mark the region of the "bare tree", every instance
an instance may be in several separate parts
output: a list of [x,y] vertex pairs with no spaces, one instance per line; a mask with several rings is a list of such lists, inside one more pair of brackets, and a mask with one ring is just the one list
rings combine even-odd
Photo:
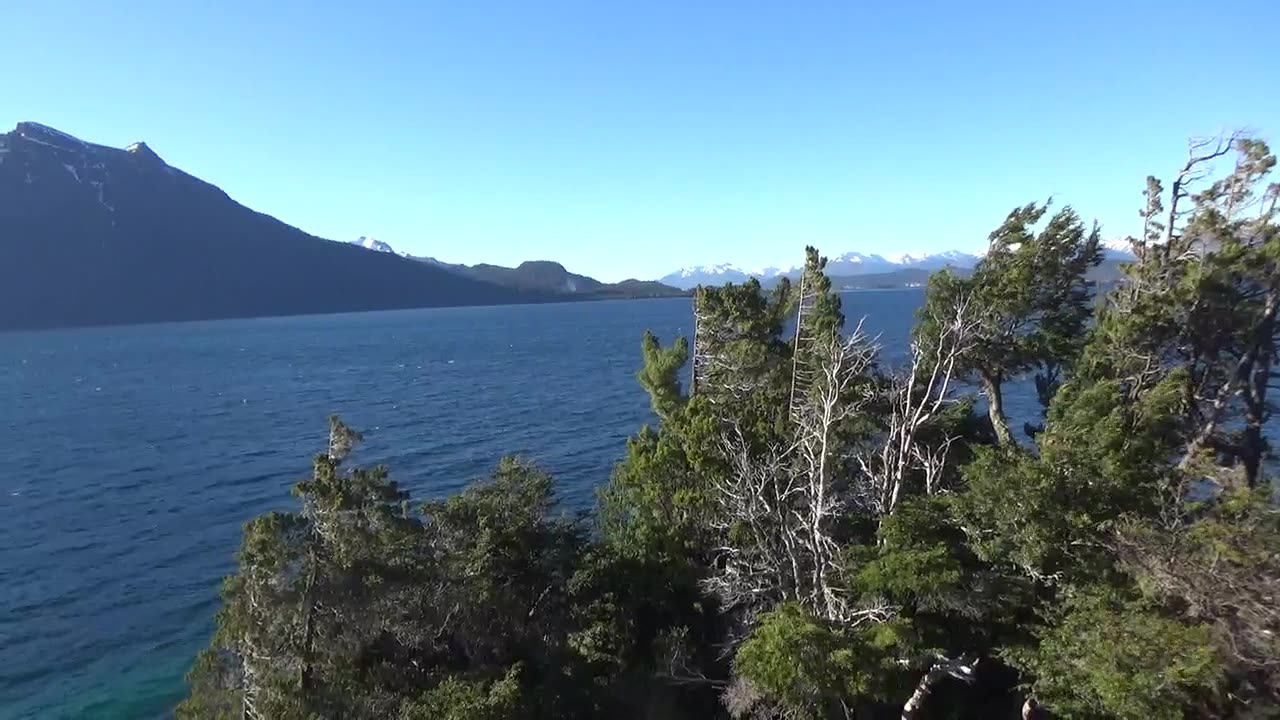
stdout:
[[961,297],[941,316],[933,318],[940,328],[936,342],[927,347],[918,340],[912,341],[910,365],[905,371],[891,376],[883,393],[889,405],[884,428],[876,443],[861,447],[855,456],[866,484],[861,494],[871,512],[879,516],[892,514],[901,496],[904,485],[911,477],[920,476],[925,494],[933,495],[940,490],[953,437],[945,436],[931,446],[922,442],[922,434],[953,399],[952,392],[958,362],[973,341],[977,322],[968,298]]
[[1164,225],[1165,236],[1162,244],[1166,255],[1176,250],[1174,241],[1182,236],[1186,218],[1194,211],[1181,206],[1182,201],[1193,196],[1192,187],[1207,178],[1212,171],[1211,163],[1232,151],[1242,134],[1238,132],[1228,136],[1217,136],[1190,140],[1188,151],[1188,160],[1174,178],[1172,182],[1168,217]]
[[860,321],[848,340],[843,343],[833,337],[814,348],[819,354],[816,376],[807,397],[797,405],[793,418],[798,430],[798,451],[806,527],[803,533],[814,561],[808,586],[810,595],[809,601],[821,617],[836,620],[850,620],[850,610],[832,583],[838,549],[829,532],[834,517],[849,507],[847,483],[836,483],[832,473],[836,460],[845,450],[838,446],[837,430],[846,420],[863,411],[871,399],[870,392],[854,389],[855,383],[868,378],[879,351],[878,344],[863,331],[863,325]]
[[[910,367],[886,384],[874,382],[872,373],[880,348],[859,324],[847,339],[818,339],[809,343],[810,359],[796,365],[808,373],[802,391],[792,401],[793,440],[786,446],[753,447],[733,419],[727,419],[722,445],[731,472],[714,482],[719,511],[712,523],[723,541],[716,551],[715,573],[705,581],[708,590],[749,619],[758,611],[784,601],[797,601],[823,619],[848,625],[890,618],[894,609],[885,604],[853,605],[843,590],[833,527],[841,516],[854,511],[880,516],[893,513],[907,482],[918,476],[926,493],[939,493],[953,437],[944,436],[930,444],[923,439],[942,410],[951,402],[957,362],[973,336],[975,321],[967,300],[961,298],[938,323],[942,329],[936,344],[913,343]],[[884,428],[871,442],[853,448],[840,432],[841,426],[879,400],[889,405]],[[861,472],[839,474],[842,463]]]
[[866,407],[873,397],[857,384],[868,379],[879,348],[859,325],[847,340],[826,339],[814,344],[813,380],[793,408],[794,440],[786,447],[752,448],[739,427],[730,419],[722,444],[732,472],[716,481],[717,518],[713,523],[724,541],[717,551],[716,573],[706,581],[707,588],[727,605],[751,613],[781,601],[796,600],[823,619],[855,624],[865,619],[886,616],[884,607],[850,608],[839,587],[838,547],[833,537],[833,524],[849,507],[850,482],[836,476],[835,465],[845,451],[838,436],[841,425]]

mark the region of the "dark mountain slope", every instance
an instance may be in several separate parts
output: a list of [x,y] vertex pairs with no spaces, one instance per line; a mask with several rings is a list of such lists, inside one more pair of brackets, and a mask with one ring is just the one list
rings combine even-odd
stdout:
[[142,143],[123,150],[91,144],[35,123],[20,123],[14,131],[0,136],[0,329],[29,328],[336,312],[434,306],[523,302],[552,299],[547,295],[499,287],[392,254],[370,252],[350,244],[320,239],[237,203],[218,188],[169,166]]
[[372,237],[362,237],[350,243],[368,250],[394,254],[424,262],[449,271],[496,285],[524,291],[557,294],[568,300],[669,297],[685,296],[690,292],[655,281],[626,280],[616,283],[605,283],[588,276],[572,273],[559,263],[551,261],[525,261],[515,268],[484,263],[472,266],[442,262],[432,257],[413,256],[406,253],[399,253],[387,243]]
[[535,289],[553,292],[570,293],[589,293],[603,287],[603,283],[588,277],[570,273],[559,263],[548,261],[527,261],[514,268],[488,264],[480,264],[460,269],[461,272],[482,280],[496,284],[523,289]]
[[486,264],[471,266],[459,266],[457,271],[483,281],[527,291],[547,292],[580,297],[669,297],[687,295],[686,291],[654,281],[627,280],[617,283],[605,283],[590,277],[569,272],[562,264],[550,261],[525,261],[515,268]]

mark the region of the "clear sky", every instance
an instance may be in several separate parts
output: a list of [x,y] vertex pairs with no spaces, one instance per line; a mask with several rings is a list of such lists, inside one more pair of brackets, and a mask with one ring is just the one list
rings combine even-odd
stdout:
[[1187,137],[1248,125],[1280,145],[1279,1],[1083,0],[1068,2],[757,2],[753,0],[536,1],[160,0],[149,2],[62,0],[6,4],[0,46],[0,123],[35,120],[99,143],[120,146],[142,139],[170,163],[221,186],[237,200],[318,235],[341,240],[371,234],[402,250],[467,263],[553,259],[600,279],[653,278],[682,266],[723,262],[752,266],[798,263],[804,243],[829,253],[978,248],[1011,206],[1053,195],[1102,222],[1109,237],[1134,232],[1144,176],[1169,173],[1182,161]]

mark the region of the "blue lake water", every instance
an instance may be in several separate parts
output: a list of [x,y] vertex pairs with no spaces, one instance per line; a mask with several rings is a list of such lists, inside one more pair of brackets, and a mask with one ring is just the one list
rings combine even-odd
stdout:
[[[325,442],[327,416],[335,412],[366,434],[355,461],[387,464],[396,478],[417,497],[447,493],[486,473],[503,454],[524,453],[555,474],[562,501],[571,508],[586,508],[624,450],[624,439],[651,418],[646,396],[636,382],[641,334],[649,327],[666,341],[692,326],[689,299],[443,309],[0,334],[0,530],[0,718],[162,718],[184,694],[183,673],[210,635],[220,579],[232,570],[243,522],[262,511],[290,507],[289,487],[309,471],[311,457]],[[889,356],[901,356],[920,290],[849,293],[844,298],[847,315],[880,334]]]

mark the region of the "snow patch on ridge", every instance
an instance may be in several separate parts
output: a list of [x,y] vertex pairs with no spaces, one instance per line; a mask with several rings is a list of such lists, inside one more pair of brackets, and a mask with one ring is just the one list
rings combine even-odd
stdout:
[[[62,139],[83,146],[87,144],[78,138],[49,126],[34,122],[28,121],[22,124],[38,130],[56,138]],[[26,133],[22,134],[26,137]]]
[[397,254],[395,250],[387,243],[372,237],[361,236],[361,237],[351,242],[351,244],[373,251]]

